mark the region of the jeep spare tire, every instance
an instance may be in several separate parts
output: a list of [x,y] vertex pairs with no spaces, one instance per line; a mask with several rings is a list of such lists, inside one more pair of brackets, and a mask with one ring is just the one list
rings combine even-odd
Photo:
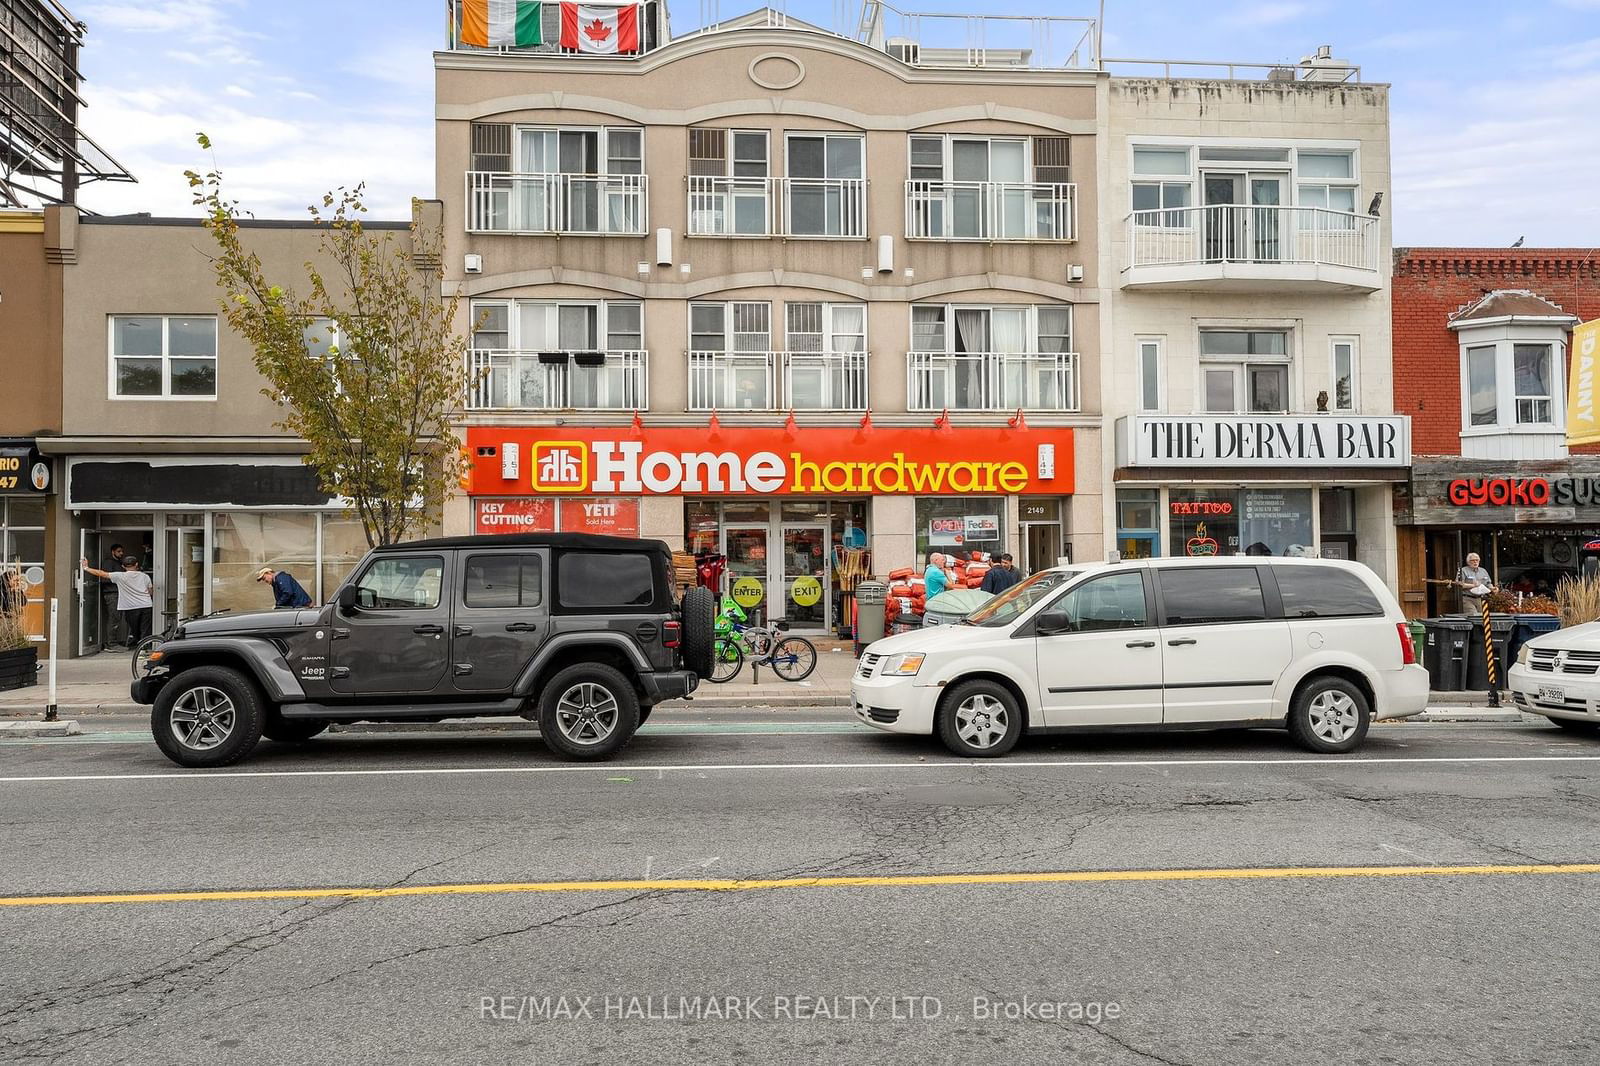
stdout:
[[685,667],[701,678],[709,678],[712,672],[714,660],[716,597],[709,588],[695,587],[686,591],[681,603],[681,650]]

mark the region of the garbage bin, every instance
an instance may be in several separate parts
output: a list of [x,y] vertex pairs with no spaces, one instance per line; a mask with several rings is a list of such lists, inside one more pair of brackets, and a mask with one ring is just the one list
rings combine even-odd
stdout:
[[883,637],[885,633],[885,608],[890,587],[886,583],[874,581],[863,581],[858,584],[855,591],[857,608],[856,631],[856,645],[859,649]]
[[1427,631],[1424,664],[1430,676],[1430,688],[1434,691],[1461,691],[1464,685],[1468,643],[1473,631],[1471,621],[1457,617],[1440,617],[1423,621]]
[[1512,636],[1508,645],[1508,656],[1513,664],[1523,644],[1533,637],[1540,634],[1557,631],[1560,627],[1559,617],[1555,615],[1541,614],[1520,614],[1515,616],[1516,621]]
[[[1467,667],[1464,688],[1469,691],[1487,691],[1489,685],[1481,616],[1472,626],[1472,633],[1468,643]],[[1491,640],[1495,650],[1497,687],[1503,690],[1506,686],[1506,674],[1509,664],[1508,646],[1518,617],[1512,614],[1492,613],[1490,617]]]
[[1416,661],[1425,664],[1427,633],[1426,622],[1421,619],[1411,619],[1407,623],[1413,645]]

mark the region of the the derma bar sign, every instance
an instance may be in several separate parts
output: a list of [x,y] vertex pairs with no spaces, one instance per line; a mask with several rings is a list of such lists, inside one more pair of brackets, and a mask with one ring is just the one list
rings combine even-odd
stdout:
[[1135,416],[1118,420],[1118,466],[1288,467],[1402,467],[1410,464],[1409,419],[1404,416]]

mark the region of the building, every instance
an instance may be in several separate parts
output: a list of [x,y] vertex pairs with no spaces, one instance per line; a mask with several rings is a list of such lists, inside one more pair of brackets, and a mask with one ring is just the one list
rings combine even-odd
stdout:
[[[267,397],[249,345],[219,314],[220,294],[212,263],[213,239],[197,219],[82,216],[71,206],[47,209],[44,256],[61,264],[60,383],[62,402],[58,425],[36,442],[57,478],[48,547],[50,581],[63,599],[63,652],[86,655],[116,641],[102,583],[77,573],[80,556],[101,569],[113,543],[138,556],[155,581],[155,626],[212,611],[271,607],[270,597],[252,578],[263,565],[290,570],[320,603],[368,548],[360,523],[345,517],[343,501],[328,497],[302,459],[307,445],[279,428],[280,411]],[[241,221],[245,246],[260,254],[267,276],[304,284],[304,263],[319,259],[319,232],[307,222]],[[372,221],[364,225],[410,244],[408,223]]]
[[1600,317],[1600,248],[1408,248],[1395,250],[1394,263],[1395,408],[1412,417],[1415,455],[1410,480],[1398,497],[1401,596],[1408,613],[1418,616],[1455,611],[1458,599],[1448,587],[1428,582],[1451,579],[1469,552],[1476,552],[1501,586],[1528,593],[1550,592],[1562,575],[1576,574],[1600,554],[1600,446],[1567,447],[1566,437],[1572,327]]
[[[448,532],[554,528],[636,533],[728,555],[731,575],[761,582],[767,613],[820,629],[843,617],[832,561],[836,548],[870,547],[875,573],[919,565],[931,549],[1010,550],[1030,569],[1105,555],[1101,367],[1102,229],[1098,187],[1104,76],[1095,69],[1093,20],[1041,18],[1036,28],[1080,45],[1077,54],[1040,47],[938,48],[933,16],[923,16],[921,39],[894,35],[885,5],[868,4],[860,34],[847,37],[764,10],[674,39],[661,4],[638,7],[638,26],[593,26],[610,55],[561,42],[557,6],[547,5],[542,45],[490,37],[464,25],[435,58],[438,190],[446,221],[445,292],[463,297],[475,392],[464,430],[475,468],[444,520]],[[951,41],[988,19],[953,15]]]
[[1380,205],[1390,186],[1388,92],[1324,48],[1292,68],[1235,64],[1222,71],[1184,64],[1107,60],[1114,72],[1105,93],[1105,170],[1099,222],[1106,257],[1105,410],[1115,426],[1115,449],[1106,449],[1107,526],[1121,555],[1308,554],[1360,560],[1392,580],[1396,569],[1390,486],[1404,481],[1410,459],[1407,418],[1392,404],[1390,373],[1390,224]]

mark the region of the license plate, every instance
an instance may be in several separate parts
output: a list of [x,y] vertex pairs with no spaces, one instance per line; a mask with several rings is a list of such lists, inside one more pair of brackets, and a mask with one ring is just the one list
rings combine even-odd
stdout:
[[1538,690],[1538,699],[1545,701],[1564,702],[1566,697],[1564,688],[1556,686],[1540,686]]

